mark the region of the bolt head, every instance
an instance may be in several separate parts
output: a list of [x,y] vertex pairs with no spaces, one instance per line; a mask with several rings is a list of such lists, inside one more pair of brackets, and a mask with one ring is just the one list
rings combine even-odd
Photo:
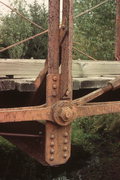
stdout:
[[68,113],[67,111],[65,115],[66,117],[68,119],[72,117],[72,112],[68,111]]
[[57,76],[53,76],[52,80],[53,78],[53,81],[57,81]]
[[55,84],[53,84],[53,89],[56,89],[57,87],[57,85]]
[[65,122],[72,118],[73,117],[73,113],[71,109],[68,107],[63,107],[61,111],[60,116],[63,122],[64,120]]
[[52,141],[50,144],[51,147],[54,147],[55,143]]
[[66,138],[64,141],[64,144],[68,144],[68,140]]
[[52,139],[56,138],[55,137],[55,135],[53,134],[49,137]]
[[55,150],[52,148],[50,151],[51,154],[54,154]]
[[67,154],[66,153],[62,156],[66,159],[67,158]]
[[63,151],[67,151],[68,149],[68,147],[66,145],[63,149]]
[[68,137],[69,133],[68,135],[68,132],[65,132],[64,135],[64,137]]
[[53,161],[54,159],[54,157],[52,155],[50,158],[50,161]]

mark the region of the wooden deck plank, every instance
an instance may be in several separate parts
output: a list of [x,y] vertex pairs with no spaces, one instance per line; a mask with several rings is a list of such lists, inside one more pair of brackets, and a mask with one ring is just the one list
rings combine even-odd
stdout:
[[[0,59],[0,91],[16,90],[14,89],[16,89],[21,92],[33,92],[34,90],[33,82],[39,73],[42,68],[43,68],[45,60],[39,60],[19,59]],[[108,81],[111,80],[120,75],[120,62],[112,61],[100,61],[96,62],[84,60],[85,61],[78,60],[74,60],[73,63],[72,71],[73,79],[73,89],[75,90],[93,88],[99,88],[105,86]],[[8,77],[10,77],[7,75],[13,75],[13,79],[9,79]]]

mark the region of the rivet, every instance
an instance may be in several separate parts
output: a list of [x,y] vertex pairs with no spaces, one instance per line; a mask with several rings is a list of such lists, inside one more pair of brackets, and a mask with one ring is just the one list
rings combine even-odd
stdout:
[[54,147],[55,143],[52,141],[50,144],[51,147]]
[[67,144],[68,142],[68,140],[66,138],[64,141],[64,144]]
[[53,76],[53,81],[57,81],[57,76]]
[[52,154],[54,154],[55,150],[53,149],[51,149],[50,152]]
[[57,85],[55,84],[53,84],[53,89],[56,89],[57,87]]
[[68,133],[66,131],[64,134],[64,137],[68,137]]
[[52,155],[50,158],[50,161],[53,161],[54,159],[54,157]]
[[55,137],[55,135],[53,134],[49,137],[52,139],[56,138]]
[[65,155],[62,157],[67,158],[67,154],[63,154]]
[[63,149],[63,151],[67,151],[68,149],[68,147],[66,145]]

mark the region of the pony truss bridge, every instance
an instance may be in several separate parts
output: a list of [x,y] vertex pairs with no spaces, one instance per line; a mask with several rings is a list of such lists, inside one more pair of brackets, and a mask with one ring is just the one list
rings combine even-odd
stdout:
[[[84,95],[77,99],[72,99],[73,95],[72,65],[72,48],[73,44],[72,40],[73,34],[73,0],[63,0],[62,21],[60,25],[60,0],[49,0],[49,23],[48,30],[43,31],[43,32],[8,47],[1,49],[0,52],[2,52],[19,44],[36,37],[48,32],[48,56],[43,68],[32,85],[34,86],[34,93],[28,98],[28,102],[32,102],[29,106],[23,107],[18,107],[20,102],[24,101],[24,97],[18,101],[16,106],[7,108],[1,105],[0,114],[0,135],[19,147],[21,149],[26,152],[32,157],[44,165],[48,165],[52,166],[66,163],[70,157],[71,153],[71,125],[74,120],[80,117],[97,115],[111,113],[120,112],[120,101],[93,102],[95,99],[109,92],[120,88],[120,80],[119,76],[113,80],[109,81],[102,87]],[[118,12],[120,8],[120,0],[117,0],[117,29],[116,52],[116,58],[119,59],[120,49],[120,16]],[[46,87],[44,90],[46,98],[45,102],[42,105],[40,97],[40,89],[43,82],[46,82]],[[6,88],[8,85],[13,87],[13,75],[7,75]],[[13,99],[4,98],[4,92],[1,97],[8,105]],[[105,1],[85,12],[83,14],[87,13],[97,7],[108,1]],[[17,14],[21,16],[25,19],[26,18],[16,10],[14,10]],[[22,87],[16,85],[15,88],[21,89]],[[31,24],[37,25],[29,20]],[[37,106],[35,102],[39,102]],[[0,1],[0,3],[5,4]],[[12,81],[9,80],[12,78]]]

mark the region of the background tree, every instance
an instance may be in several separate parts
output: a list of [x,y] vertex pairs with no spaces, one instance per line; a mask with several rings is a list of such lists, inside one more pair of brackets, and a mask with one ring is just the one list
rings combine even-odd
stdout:
[[[81,17],[76,18],[74,22],[74,40],[81,44],[79,45],[74,45],[83,51],[97,59],[106,60],[114,60],[115,31],[115,1],[109,1],[100,7],[86,14]],[[2,47],[5,47],[12,44],[16,42],[24,39],[32,35],[34,35],[42,31],[33,25],[32,25],[14,13],[13,12],[2,19],[4,23],[0,24],[0,30],[1,38],[2,42],[0,42]],[[28,42],[15,47],[9,50],[8,53],[2,53],[1,57],[6,58],[6,56],[13,58],[32,58],[39,59],[46,58],[47,54],[47,43],[48,35],[46,34],[31,40]],[[37,0],[34,1],[33,5],[27,6],[25,0],[17,0],[11,5],[20,11],[20,12],[33,21],[43,27],[43,29],[47,29],[48,19],[48,12],[45,7],[38,4]],[[100,0],[75,0],[74,9],[74,14],[76,15],[85,10],[88,9],[101,2]],[[73,56],[75,60],[79,58],[84,59],[89,59],[74,50]]]
[[[2,43],[4,47],[8,46],[26,38],[32,35],[32,29],[30,23],[29,23],[24,20],[19,16],[15,13],[12,12],[4,17],[3,18],[3,24],[1,26],[1,35]],[[25,43],[10,49],[8,52],[9,56],[9,58],[23,58],[25,55],[28,48],[28,43]],[[23,0],[18,0],[14,2],[11,6],[19,10],[19,12],[23,14],[24,15],[29,18],[29,14],[26,9],[26,2]],[[4,57],[4,53],[2,53],[3,58]]]
[[[49,35],[45,34],[41,36],[40,36],[29,41],[29,45],[28,50],[26,54],[26,57],[29,58],[33,57],[33,58],[37,59],[41,58],[42,59],[46,58],[47,54],[47,44],[48,36]],[[48,10],[47,12],[46,8],[44,4],[43,5],[39,5],[37,1],[38,0],[35,0],[33,5],[30,5],[30,14],[32,21],[39,25],[43,27],[44,30],[48,28]],[[39,29],[34,26],[32,26],[32,33],[33,35],[38,33],[42,31],[44,31]]]
[[[4,17],[3,18],[3,22],[0,26],[0,31],[1,36],[0,39],[2,39],[1,45],[2,47],[6,47],[10,45],[25,39],[42,31],[44,31],[39,29],[25,20],[23,19],[15,13],[12,12]],[[8,50],[8,58],[34,58],[38,59],[42,58],[46,58],[47,54],[47,35],[43,35],[40,37],[38,37],[32,40],[15,47]],[[12,7],[16,8],[18,11],[26,17],[30,19],[41,26],[45,29],[47,28],[47,21],[48,13],[44,5],[40,6],[36,0],[35,1],[33,5],[29,5],[28,7],[25,0],[16,0],[12,5]],[[6,58],[6,57],[5,53],[1,53],[1,58]]]
[[[97,59],[106,60],[113,60],[114,58],[114,52],[115,32],[115,1],[110,1],[89,13],[75,19],[74,34],[74,40],[80,43],[80,46],[78,46],[80,49]],[[75,7],[74,11],[75,15],[76,15],[92,7],[101,2],[101,0],[97,0],[91,1],[93,0],[75,0]],[[87,58],[83,56],[76,52],[74,52],[74,58],[80,58],[85,59]]]

